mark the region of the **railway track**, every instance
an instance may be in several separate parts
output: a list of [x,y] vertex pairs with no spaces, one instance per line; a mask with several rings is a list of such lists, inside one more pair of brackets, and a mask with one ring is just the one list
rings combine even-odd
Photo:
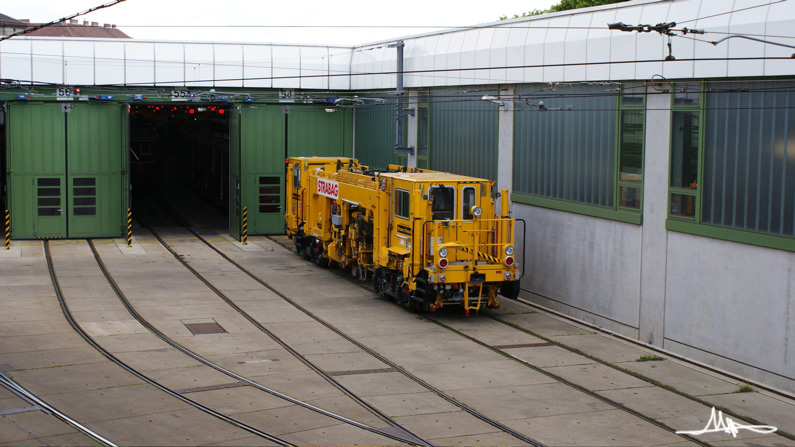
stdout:
[[98,434],[54,407],[35,395],[15,381],[9,376],[3,372],[0,372],[0,385],[38,409],[60,420],[100,444],[109,447],[118,447],[115,443]]
[[[516,357],[497,347],[490,345],[464,333],[434,317],[432,313],[425,312],[424,318],[445,329],[476,344],[499,354],[532,370],[568,386],[574,389],[666,431],[681,437],[682,439],[704,447],[713,445],[691,435],[677,433],[676,429],[667,425],[628,406],[600,394],[574,382],[527,361]],[[525,328],[518,328],[491,314],[490,318],[511,329],[521,331],[541,339],[545,342],[565,349],[584,358],[615,369],[652,385],[686,398],[707,407],[715,407],[715,405],[705,400],[664,385],[647,377],[598,358],[587,355],[581,351],[571,348],[548,337],[543,336]],[[725,407],[720,407],[724,414],[732,417],[735,421],[747,423],[749,425],[758,425],[763,423],[739,414]],[[339,276],[371,292],[375,293],[369,286],[360,282],[341,271],[335,271]],[[787,432],[779,431],[775,434],[791,440],[795,440],[795,436]],[[283,245],[274,239],[270,238],[274,243],[291,251],[289,247]]]
[[91,346],[112,362],[136,377],[175,398],[212,416],[250,433],[279,445],[289,447],[295,446],[293,444],[235,419],[193,400],[170,388],[154,380],[123,362],[103,347],[80,326],[74,317],[64,297],[54,264],[49,242],[45,240],[44,244],[45,256],[50,277],[59,303],[66,319],[75,331]]
[[[716,405],[706,400],[679,390],[673,387],[667,386],[633,371],[619,366],[594,356],[588,355],[578,350],[572,348],[551,338],[544,336],[526,328],[517,328],[513,328],[521,331],[567,350],[568,351],[636,378],[654,386],[659,387],[692,401],[708,407],[716,407]],[[759,421],[751,419],[735,412],[728,408],[721,407],[721,411],[727,416],[731,416],[736,421],[744,422],[750,425],[765,425]],[[785,431],[779,430],[775,434],[791,440],[795,440],[795,435]],[[519,298],[518,302],[532,309],[540,309],[539,307],[528,301]],[[490,316],[493,319],[506,326],[513,327],[512,325],[502,319]],[[769,390],[775,394],[783,395],[776,390]],[[656,351],[668,355],[670,355],[666,352]],[[631,343],[633,340],[625,340]],[[736,380],[743,381],[737,377]],[[647,349],[651,349],[645,346],[642,346]],[[522,361],[521,360],[513,358],[518,361]]]
[[[191,234],[197,240],[264,287],[316,322],[379,361],[392,370],[399,373],[413,382],[461,410],[522,442],[527,445],[542,447],[543,443],[488,416],[467,405],[365,345],[311,311],[268,283],[241,264],[224,253],[191,227],[189,223],[182,220],[176,212],[162,199],[162,205],[166,208],[171,219]],[[155,238],[178,260],[189,270],[212,289],[220,297],[255,326],[294,354],[300,360],[311,363],[268,330],[242,309],[192,267],[182,256],[151,228],[148,228]],[[345,389],[338,384],[346,393],[377,414],[382,413]],[[334,379],[319,368],[313,365],[310,367],[332,383],[337,383]],[[383,415],[388,423],[392,420]]]
[[[91,249],[101,269],[124,306],[134,318],[168,344],[185,354],[221,373],[286,401],[363,430],[397,441],[411,445],[432,446],[432,444],[411,433],[386,415],[360,398],[342,385],[330,375],[307,359],[271,331],[266,328],[247,312],[239,306],[225,293],[213,285],[211,281],[194,268],[152,227],[147,227],[154,238],[189,271],[222,300],[261,332],[265,334],[280,346],[340,391],[389,425],[391,430],[379,429],[323,409],[269,388],[220,366],[181,345],[156,328],[140,315],[131,304],[108,270],[94,244],[90,242]],[[212,246],[197,233],[191,231],[197,238],[209,246]]]
[[[498,421],[494,421],[463,403],[456,400],[373,350],[349,336],[316,314],[287,296],[241,264],[230,257],[184,222],[178,223],[190,231],[196,239],[212,249],[228,262],[317,322],[382,362],[394,370],[399,372],[430,391],[474,416],[479,418],[530,445],[541,445],[541,443],[511,429],[506,427]],[[503,356],[549,378],[600,401],[614,408],[677,436],[684,441],[703,446],[710,446],[710,443],[687,434],[676,433],[676,429],[626,405],[609,398],[527,361],[515,357],[497,347],[491,346],[461,332],[428,314],[424,318],[457,335]],[[714,406],[705,400],[672,389],[660,383],[611,364],[560,344],[525,329],[515,327],[506,322],[491,316],[496,321],[515,330],[519,330],[541,338],[546,342],[558,345],[586,358],[617,369],[665,390],[673,392],[705,406]],[[759,422],[721,407],[725,414],[733,417],[735,421],[740,421],[758,425]],[[370,288],[338,271],[338,275],[372,293]],[[790,440],[795,439],[791,434],[780,431],[779,435]],[[281,245],[277,240],[272,241]]]

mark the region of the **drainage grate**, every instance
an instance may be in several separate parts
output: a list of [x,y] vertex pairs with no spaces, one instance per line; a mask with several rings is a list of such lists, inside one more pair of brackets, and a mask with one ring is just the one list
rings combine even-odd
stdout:
[[183,323],[194,335],[217,334],[227,332],[218,324],[213,322],[211,323]]
[[191,388],[179,389],[173,391],[180,394],[192,393],[196,392],[209,391],[225,389],[247,386],[248,384],[241,382],[232,382],[232,383],[203,386]]
[[511,345],[498,345],[492,346],[492,348],[499,349],[510,349],[515,348],[534,347],[553,346],[556,344],[549,342],[542,342],[540,343],[515,344]]
[[373,374],[380,373],[395,372],[396,370],[392,368],[383,368],[381,369],[373,369],[355,370],[339,371],[327,372],[331,376],[357,375],[364,374]]

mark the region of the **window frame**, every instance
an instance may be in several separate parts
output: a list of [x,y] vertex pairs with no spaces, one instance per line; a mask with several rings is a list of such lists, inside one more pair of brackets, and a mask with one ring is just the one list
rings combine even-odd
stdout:
[[452,190],[453,196],[451,202],[453,208],[450,212],[451,217],[448,219],[435,219],[433,214],[441,211],[433,211],[433,200],[431,203],[431,216],[432,220],[444,221],[455,220],[456,218],[456,212],[458,191],[457,191],[456,187],[451,185],[438,184],[430,187],[429,186],[428,193],[429,198],[433,198],[432,190],[437,189],[448,189]]
[[[615,185],[614,208],[618,211],[642,214],[644,199],[645,159],[646,121],[647,87],[644,83],[639,85],[643,86],[642,100],[640,104],[629,104],[625,103],[625,89],[623,85],[619,94],[619,99],[616,137],[615,176],[614,187]],[[642,122],[642,127],[640,155],[640,174],[641,176],[639,181],[621,180],[622,140],[622,134],[624,119],[624,113],[630,111],[641,112]],[[638,208],[633,208],[621,206],[620,201],[621,187],[637,188],[638,192],[638,198],[639,204]]]
[[[704,175],[706,124],[706,81],[699,81],[699,102],[698,106],[675,104],[675,88],[671,95],[671,133],[673,129],[673,113],[681,111],[699,111],[699,120],[697,184],[695,189],[671,187],[671,169],[673,165],[673,138],[669,148],[669,162],[666,229],[671,231],[705,237],[788,251],[795,251],[795,238],[791,237],[726,226],[722,226],[708,223],[703,223],[702,216],[704,189],[703,179]],[[696,200],[694,218],[680,216],[671,213],[672,199],[673,194],[680,194],[693,196]]]
[[[670,134],[674,129],[674,114],[678,112],[697,112],[699,121],[697,141],[697,153],[696,188],[672,187],[673,149],[673,139],[671,136],[669,147],[669,159],[667,205],[667,219],[684,222],[701,222],[701,217],[702,189],[704,145],[704,115],[705,91],[703,82],[698,82],[699,92],[697,105],[676,105],[676,84],[670,96]],[[695,208],[693,217],[682,216],[671,213],[674,194],[693,197],[695,200]],[[686,83],[686,85],[695,84],[692,82]]]
[[[393,203],[393,213],[395,217],[400,218],[406,220],[410,220],[411,208],[410,206],[411,202],[411,196],[410,191],[405,189],[399,188],[395,188],[395,199]],[[406,216],[403,216],[399,213],[403,211],[404,205],[407,212]]]
[[[618,90],[615,101],[615,111],[616,115],[613,169],[613,207],[607,207],[542,196],[521,192],[511,192],[511,198],[514,202],[606,219],[638,225],[642,224],[644,197],[646,134],[647,83],[640,82],[623,84]],[[643,125],[641,156],[641,178],[639,182],[620,180],[622,121],[624,111],[642,111]],[[637,209],[619,206],[619,199],[621,187],[629,187],[638,188],[638,199],[640,203]],[[624,101],[626,87],[642,87],[642,100],[640,104],[629,104]]]
[[468,221],[474,220],[474,215],[472,215],[470,209],[466,206],[464,202],[466,198],[466,190],[473,190],[473,198],[474,202],[471,206],[477,206],[478,191],[476,185],[464,185],[461,189],[461,220]]

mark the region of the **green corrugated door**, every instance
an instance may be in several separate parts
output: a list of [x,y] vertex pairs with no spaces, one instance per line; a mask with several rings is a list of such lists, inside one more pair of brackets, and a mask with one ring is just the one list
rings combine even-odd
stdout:
[[7,152],[9,208],[11,216],[12,236],[16,238],[61,238],[67,236],[66,197],[65,114],[62,110],[62,104],[27,102],[23,103],[8,103],[7,138]]
[[241,239],[242,222],[241,217],[241,148],[240,144],[241,124],[241,115],[240,106],[235,106],[230,109],[229,152],[229,187],[230,191],[229,196],[229,227],[230,235],[237,240]]
[[69,237],[117,237],[124,234],[127,202],[127,172],[128,160],[127,151],[124,145],[128,116],[126,104],[110,103],[78,104],[73,106],[67,117],[67,149],[68,233]]
[[241,166],[240,170],[241,204],[248,209],[248,234],[280,234],[284,232],[284,200],[283,195],[285,164],[285,114],[282,108],[277,106],[241,106],[240,115],[240,154]]

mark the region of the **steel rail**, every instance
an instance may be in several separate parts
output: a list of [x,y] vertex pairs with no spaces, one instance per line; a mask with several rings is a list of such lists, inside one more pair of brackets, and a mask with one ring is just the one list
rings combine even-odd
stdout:
[[51,415],[64,422],[75,429],[103,445],[110,447],[115,447],[119,446],[86,427],[36,396],[28,390],[23,387],[5,373],[0,371],[0,384],[7,389],[29,403],[39,408],[46,413]]
[[[140,321],[162,339],[177,349],[210,367],[229,376],[246,383],[266,392],[300,406],[364,430],[398,441],[411,445],[420,445],[428,447],[434,447],[432,443],[423,440],[395,422],[381,411],[373,407],[335,380],[328,374],[310,361],[265,327],[239,306],[222,291],[216,287],[194,268],[151,227],[147,227],[154,238],[188,270],[220,298],[259,330],[265,334],[296,358],[346,395],[404,435],[398,435],[348,418],[299,400],[264,386],[214,364],[171,340],[142,318]],[[181,226],[196,236],[198,240],[214,249],[205,239],[188,226],[186,222],[178,222]],[[125,299],[121,300],[137,320],[140,316]],[[171,215],[175,221],[181,221],[180,217]],[[163,204],[171,212],[170,208],[163,200]],[[115,290],[119,286],[111,284]],[[109,275],[108,280],[113,281]]]
[[[567,346],[549,338],[525,329],[515,327],[493,316],[488,316],[500,323],[518,330],[522,331],[574,353],[593,360],[644,381],[650,384],[674,393],[706,406],[710,407],[715,405],[698,397],[691,395],[660,383],[632,371],[620,367]],[[515,301],[574,322],[584,325],[640,346],[674,357],[679,358],[669,352],[656,349],[626,338],[620,335],[575,319],[519,298]],[[727,408],[720,407],[724,414],[731,416],[736,420],[746,422],[750,424],[761,424],[762,422],[739,414]],[[589,390],[574,383],[567,383],[568,381],[553,374],[538,370],[546,375],[565,384],[570,385],[588,394]],[[513,360],[532,368],[538,367],[498,350],[497,352]],[[697,444],[709,446],[709,444],[685,434],[677,434]],[[791,440],[795,440],[795,436],[785,431],[778,430],[775,434]],[[428,320],[440,325],[456,333],[460,332],[431,318],[425,315]],[[611,403],[607,398],[600,397],[598,398],[612,405],[624,406],[616,402]],[[658,425],[655,420],[638,413],[638,416]],[[475,339],[471,339],[492,350],[496,349]],[[366,290],[373,291],[366,286],[360,283],[354,282]],[[636,411],[629,408],[618,408],[631,413]],[[351,281],[353,280],[346,275],[339,275],[345,279]],[[290,250],[275,240],[270,239],[284,248]],[[722,372],[706,367],[706,369],[718,373]],[[466,338],[472,338],[464,334],[459,334]],[[773,390],[767,390],[778,394],[782,394]],[[676,431],[669,428],[665,430]]]
[[[398,365],[345,333],[284,294],[231,258],[204,238],[186,222],[161,198],[163,204],[177,221],[181,221],[181,225],[202,242],[231,264],[309,317],[360,349],[431,392],[476,418],[516,438],[529,445],[536,447],[544,447],[544,444],[485,415],[466,405]],[[253,319],[249,320],[256,326],[269,333],[267,329]],[[182,260],[176,253],[171,252],[177,259]],[[238,306],[231,304],[234,309]]]
[[[675,433],[676,430],[669,427],[639,412],[598,394],[580,385],[574,383],[555,374],[546,371],[525,361],[512,356],[477,339],[469,336],[437,320],[430,317],[426,314],[424,318],[466,339],[489,349],[494,352],[512,360],[562,383],[588,395],[596,398],[608,404],[653,424],[669,432]],[[677,435],[703,447],[709,447],[712,445],[685,434],[677,434]],[[544,340],[559,345],[551,339],[535,334],[531,334]],[[361,287],[369,291],[368,286],[355,282]],[[347,280],[352,280],[345,275],[340,275]],[[498,319],[494,319],[502,324],[506,324]],[[287,249],[287,248],[277,242],[277,244]]]
[[[741,382],[748,382],[759,388],[771,393],[787,398],[792,397],[779,391],[742,378],[696,362],[662,349],[637,341],[600,327],[588,323],[536,304],[519,297],[518,302],[542,312],[548,313],[621,340],[670,357]],[[649,378],[643,375],[582,352],[560,343],[555,340],[525,329],[516,329],[522,331],[574,353],[588,358],[599,363],[676,394],[703,405],[714,407],[715,405],[699,397],[687,393]],[[755,420],[737,413],[721,405],[721,410],[725,415],[730,416],[738,421],[742,421],[752,424],[760,424],[760,421]],[[795,435],[785,431],[779,430],[775,434],[795,441]],[[505,325],[511,326],[498,318],[491,318]]]
[[78,334],[90,345],[111,361],[145,382],[170,395],[208,414],[258,436],[286,447],[295,447],[295,445],[253,427],[190,399],[152,379],[123,362],[101,346],[86,332],[82,328],[74,318],[63,295],[56,273],[48,240],[44,240],[44,247],[49,273],[55,292],[63,313],[69,323]]
[[468,335],[440,321],[425,315],[427,320],[464,338],[518,363],[585,394],[632,415],[644,421],[652,424],[664,430],[675,434],[689,441],[704,447],[709,447],[712,445],[700,440],[690,435],[676,433],[676,429],[673,428],[625,405],[601,395],[581,385],[575,383],[558,375],[545,370],[525,360],[520,359],[513,356],[503,350],[492,346],[482,341]]
[[[280,297],[311,318],[375,358],[381,361],[403,375],[436,395],[478,419],[530,445],[537,447],[544,447],[544,444],[483,414],[461,402],[437,388],[355,339],[321,318],[281,292],[229,257],[197,234],[199,238],[212,248],[229,262]],[[275,243],[279,243],[270,239]],[[363,286],[367,290],[372,291]]]
[[[619,403],[594,393],[586,388],[569,381],[552,373],[547,372],[523,360],[514,357],[500,350],[469,336],[430,317],[426,313],[425,318],[463,337],[475,342],[515,361],[594,397],[653,424],[670,432],[676,433],[676,430]],[[600,359],[571,348],[554,340],[524,329],[515,328],[574,353],[593,360],[642,380],[648,383],[679,395],[706,406],[716,406],[700,398],[661,384],[653,380]],[[731,416],[736,420],[747,422],[751,424],[758,424],[762,422],[740,415],[728,408],[720,407],[724,414]],[[623,339],[620,335],[608,332],[601,328],[596,327],[556,312],[551,312],[564,318],[593,328],[617,337]],[[692,442],[706,447],[712,445],[686,434],[675,433],[678,435]],[[543,311],[549,310],[522,299],[518,299],[517,301]],[[775,434],[791,440],[795,439],[793,435],[787,432],[779,430]],[[510,327],[514,327],[496,317],[490,316],[493,320]],[[354,282],[366,290],[371,291],[368,286]],[[345,279],[351,281],[347,275],[339,275]],[[669,352],[656,350],[673,357]],[[276,241],[271,239],[279,245],[288,249]],[[653,350],[655,348],[642,345]]]

